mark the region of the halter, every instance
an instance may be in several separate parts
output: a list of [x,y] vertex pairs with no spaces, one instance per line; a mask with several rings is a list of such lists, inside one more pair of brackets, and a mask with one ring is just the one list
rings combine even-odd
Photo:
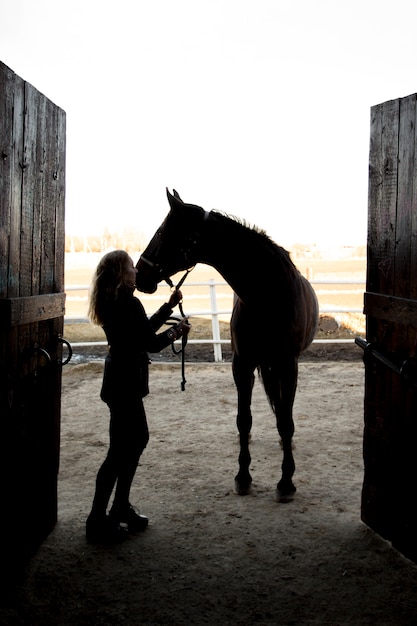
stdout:
[[[155,263],[147,258],[141,253],[140,260],[142,261],[161,275],[161,279],[165,280],[165,281],[169,286],[172,290],[173,288],[176,290],[180,288],[184,282],[190,272],[195,268],[195,263],[188,269],[186,271],[184,275],[179,282],[175,287],[169,276],[162,276],[164,271],[160,264]],[[186,261],[187,259],[187,254],[184,254]]]
[[[188,275],[195,267],[195,265],[187,269],[185,273],[175,287],[173,283],[169,276],[163,277],[165,281],[172,290],[177,291],[182,285],[186,279]],[[162,267],[158,264],[153,262],[148,259],[142,254],[140,258],[144,263],[148,265],[152,268],[157,270],[159,274],[163,273]],[[182,300],[178,304],[182,317],[186,317],[185,316],[182,306]]]
[[[190,256],[192,253],[198,242],[198,236],[196,232],[193,236],[190,236],[188,243],[188,247],[185,249],[181,249],[181,251],[187,264],[189,263],[190,267],[186,272],[184,276],[180,281],[175,288],[179,289],[188,275],[189,272],[195,267],[195,263],[190,262]],[[161,277],[161,279],[165,280],[172,289],[174,286],[172,282],[169,277],[163,276],[164,271],[162,267],[159,263],[152,261],[142,254],[141,253],[140,260],[142,261],[151,268],[155,270]],[[202,220],[204,222],[208,220],[211,212],[205,210]]]

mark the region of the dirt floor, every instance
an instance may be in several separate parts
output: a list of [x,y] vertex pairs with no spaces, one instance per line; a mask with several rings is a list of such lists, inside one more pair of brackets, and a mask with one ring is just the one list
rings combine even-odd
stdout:
[[151,519],[148,531],[113,547],[92,546],[85,541],[84,526],[92,498],[96,472],[106,453],[108,418],[106,406],[99,399],[102,362],[68,365],[63,371],[61,465],[59,479],[59,523],[29,563],[24,578],[0,610],[0,623],[6,626],[20,624],[37,626],[173,624],[250,625],[411,625],[417,623],[417,568],[360,521],[360,502],[363,471],[362,450],[364,370],[361,358],[305,358],[300,365],[299,388],[295,404],[295,449],[297,493],[293,502],[279,505],[273,495],[280,472],[281,454],[273,417],[259,381],[254,385],[254,425],[251,445],[253,493],[243,498],[233,492],[233,478],[237,469],[238,443],[235,425],[236,403],[230,364],[186,364],[186,391],[180,391],[180,365],[155,363],[151,367],[151,394],[145,402],[152,439],[141,460],[133,487],[132,500]]

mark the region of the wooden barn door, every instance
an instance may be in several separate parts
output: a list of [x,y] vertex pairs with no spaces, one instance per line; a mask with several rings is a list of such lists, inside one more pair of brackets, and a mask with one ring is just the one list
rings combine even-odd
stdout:
[[365,311],[367,318],[367,346],[365,350],[365,411],[364,456],[365,470],[362,499],[362,520],[412,560],[417,561],[417,511],[416,500],[417,466],[417,183],[417,94],[385,103],[371,108],[367,290],[365,296]]
[[55,525],[57,517],[57,477],[59,460],[61,371],[63,348],[62,339],[64,307],[64,207],[65,181],[65,113],[4,65],[0,63],[0,397],[1,511],[0,552],[3,566],[7,554],[14,565],[37,547]]

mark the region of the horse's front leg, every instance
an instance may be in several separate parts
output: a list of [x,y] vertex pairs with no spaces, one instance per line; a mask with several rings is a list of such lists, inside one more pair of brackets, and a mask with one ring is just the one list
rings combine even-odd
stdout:
[[233,375],[237,390],[238,402],[237,425],[240,441],[239,466],[239,471],[235,478],[235,486],[236,492],[240,495],[246,495],[249,493],[252,480],[249,470],[251,459],[249,448],[249,441],[252,424],[251,403],[254,380],[254,367],[252,368],[243,362],[241,358],[234,354],[232,365]]

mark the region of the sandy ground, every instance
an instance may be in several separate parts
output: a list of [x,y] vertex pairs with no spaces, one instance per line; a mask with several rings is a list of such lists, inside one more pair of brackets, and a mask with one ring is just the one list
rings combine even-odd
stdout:
[[61,625],[211,624],[344,625],[411,625],[417,623],[417,568],[360,521],[360,499],[362,479],[363,369],[362,361],[328,361],[301,362],[298,394],[295,403],[296,498],[290,504],[277,504],[273,495],[279,474],[281,455],[273,417],[259,381],[255,383],[253,437],[251,442],[253,493],[243,498],[233,493],[233,478],[237,469],[238,442],[235,425],[236,402],[230,364],[188,364],[186,369],[187,385],[181,392],[179,365],[154,364],[151,369],[151,395],[145,400],[152,439],[140,462],[131,499],[151,519],[147,532],[112,547],[91,546],[85,541],[84,526],[93,494],[95,475],[107,449],[108,408],[98,399],[102,364],[68,365],[63,372],[61,466],[59,480],[59,523],[30,562],[24,580],[0,612],[0,624]]

